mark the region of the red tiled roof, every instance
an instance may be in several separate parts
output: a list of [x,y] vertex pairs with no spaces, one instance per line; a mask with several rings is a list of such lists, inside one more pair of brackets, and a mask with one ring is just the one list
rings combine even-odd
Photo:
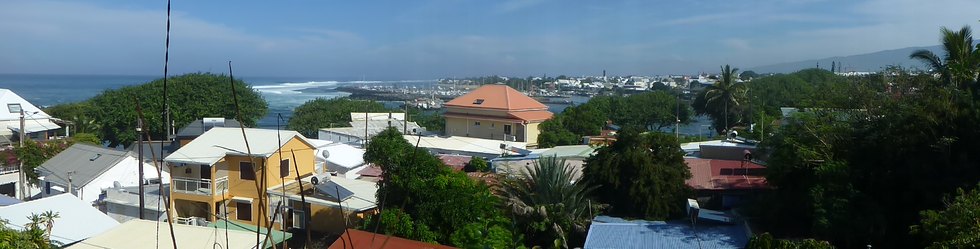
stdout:
[[510,112],[509,114],[514,117],[522,120],[531,122],[536,121],[543,121],[551,118],[554,114],[549,111],[522,111],[520,112]]
[[472,158],[471,156],[457,155],[439,155],[439,159],[446,165],[460,172],[465,166]]
[[547,110],[547,106],[506,85],[484,85],[462,96],[456,98],[446,103],[445,106],[452,107],[459,107],[506,110],[514,111],[515,110]]
[[452,249],[453,247],[428,243],[417,241],[381,234],[376,234],[369,232],[353,229],[347,229],[347,231],[342,235],[332,244],[327,248],[332,249],[347,249],[351,248],[364,249],[437,249]]
[[765,189],[769,187],[763,173],[766,167],[752,162],[746,162],[743,169],[742,161],[734,160],[702,159],[698,158],[685,158],[685,162],[688,166],[692,174],[692,178],[687,180],[686,184],[697,190],[735,190],[758,189]]

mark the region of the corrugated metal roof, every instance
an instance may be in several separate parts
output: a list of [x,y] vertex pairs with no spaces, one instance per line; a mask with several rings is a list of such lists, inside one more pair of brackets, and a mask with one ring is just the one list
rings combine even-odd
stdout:
[[51,235],[51,239],[60,243],[69,244],[91,237],[118,226],[118,222],[79,198],[70,194],[58,195],[21,203],[8,206],[0,207],[0,219],[8,220],[7,226],[22,231],[24,224],[30,223],[28,216],[34,214],[40,214],[46,211],[56,212],[60,217],[55,220]]
[[45,162],[39,166],[39,170],[45,175],[45,180],[63,185],[68,185],[67,177],[69,172],[72,172],[72,184],[79,187],[84,186],[126,158],[134,156],[131,152],[97,146],[81,143],[76,143],[66,149]]
[[[164,159],[168,162],[211,165],[228,155],[237,155],[246,156],[249,148],[246,148],[241,129],[235,128],[215,127],[185,145]],[[313,147],[301,134],[295,131],[285,130],[280,131],[268,129],[244,128],[245,132],[249,140],[249,145],[252,155],[267,157],[276,152],[280,146],[295,138]]]
[[[210,248],[217,243],[226,249],[247,249],[256,247],[256,233],[229,229],[225,238],[225,230],[215,233],[216,228],[191,225],[173,224],[173,232],[176,238],[177,246],[169,239],[170,229],[166,224],[158,226],[156,221],[134,219],[122,224],[110,230],[66,248],[76,249],[133,248],[157,248],[155,241],[159,241],[159,248]],[[56,221],[55,226],[56,230],[60,224]],[[266,235],[259,235],[260,239],[264,239]],[[159,233],[160,239],[156,240]],[[226,240],[231,244],[225,244]]]
[[365,152],[364,150],[345,144],[338,143],[332,144],[321,149],[329,152],[329,157],[325,159],[329,164],[339,166],[349,170],[362,165],[365,163],[363,156]]
[[705,249],[742,248],[747,242],[748,238],[742,226],[736,225],[716,225],[698,224],[694,227],[689,223],[681,221],[672,222],[636,220],[628,221],[612,217],[599,216],[595,219],[590,227],[584,247],[586,249],[616,248],[621,249],[660,249],[700,248]]

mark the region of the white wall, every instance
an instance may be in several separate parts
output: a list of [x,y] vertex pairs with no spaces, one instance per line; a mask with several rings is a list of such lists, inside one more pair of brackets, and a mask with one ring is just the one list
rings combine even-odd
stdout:
[[[118,182],[124,187],[135,186],[139,186],[138,175],[137,159],[132,157],[127,157],[111,168],[84,186],[71,186],[75,189],[74,194],[84,201],[93,203],[98,200],[100,195],[104,189],[114,188],[114,182]],[[157,178],[156,168],[149,164],[143,163],[144,167],[144,180]],[[62,191],[58,191],[55,187],[66,188],[67,186],[59,185],[52,183],[52,189],[49,194],[42,192],[42,197],[46,197],[63,193]],[[169,182],[170,177],[168,172],[163,172],[162,182]],[[40,187],[41,191],[45,191],[46,184],[43,180]]]

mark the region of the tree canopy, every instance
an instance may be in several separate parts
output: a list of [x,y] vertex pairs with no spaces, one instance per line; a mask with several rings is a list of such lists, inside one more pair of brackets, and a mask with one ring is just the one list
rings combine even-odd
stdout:
[[911,233],[924,237],[924,246],[931,249],[946,248],[974,248],[980,244],[980,212],[980,185],[967,192],[958,188],[956,198],[947,202],[946,207],[942,210],[925,210],[920,213],[922,219],[920,224],[911,227]]
[[657,130],[674,125],[678,120],[682,123],[690,122],[691,112],[689,105],[682,103],[678,96],[666,91],[654,91],[634,94],[627,96],[600,96],[594,97],[584,104],[569,107],[549,120],[542,123],[539,127],[542,131],[538,139],[539,147],[550,147],[561,145],[581,144],[582,136],[598,135],[608,120],[620,126],[630,126],[645,130]]
[[[809,107],[783,121],[783,126],[762,145],[769,153],[767,180],[774,188],[752,207],[759,225],[777,237],[810,237],[828,241],[841,248],[862,247],[869,244],[877,248],[898,248],[926,246],[953,241],[971,241],[970,227],[977,224],[955,219],[972,219],[968,215],[960,217],[958,210],[973,209],[972,193],[963,192],[954,204],[947,206],[943,196],[977,185],[980,180],[980,132],[976,128],[980,123],[980,98],[971,92],[976,81],[969,81],[966,86],[943,83],[943,76],[935,77],[929,74],[910,74],[903,70],[891,68],[877,75],[864,77],[829,78],[831,83],[816,88],[807,99]],[[844,83],[836,83],[836,79],[843,79]],[[947,211],[921,211],[943,209]]]
[[[368,143],[365,160],[381,167],[383,172],[376,198],[381,201],[380,208],[387,210],[399,209],[410,218],[412,222],[401,221],[401,223],[413,223],[417,230],[421,226],[434,233],[435,242],[459,246],[468,246],[477,241],[481,244],[494,245],[512,245],[515,241],[508,225],[509,220],[503,217],[497,206],[500,200],[493,195],[487,185],[469,178],[465,173],[454,171],[424,149],[414,147],[395,129],[391,128],[379,133]],[[429,233],[421,232],[407,235],[411,239],[429,239]],[[381,224],[383,228],[389,226],[382,217],[381,223],[372,220],[374,225]]]
[[349,127],[351,119],[350,112],[390,112],[381,103],[365,100],[354,100],[347,98],[336,98],[332,99],[316,98],[305,103],[295,108],[287,126],[288,129],[297,131],[308,137],[316,137],[318,129],[333,127]]
[[[135,128],[137,124],[136,99],[140,100],[147,128],[153,139],[163,139],[163,79],[158,79],[144,84],[124,87],[105,91],[83,102],[58,105],[50,108],[52,116],[71,121],[78,125],[76,131],[94,133],[100,138],[109,142],[110,146],[128,144],[136,140]],[[228,76],[208,73],[192,73],[168,78],[167,82],[168,100],[170,104],[170,117],[176,130],[195,120],[207,117],[237,118]],[[253,126],[267,111],[267,104],[260,94],[243,81],[237,80],[233,83],[237,93],[242,115],[241,120],[246,126]]]
[[609,146],[599,148],[595,155],[587,159],[584,167],[582,180],[599,187],[595,191],[597,200],[611,205],[610,213],[617,216],[639,218],[653,220],[663,220],[680,214],[684,211],[683,202],[691,194],[691,190],[684,182],[692,176],[685,162],[679,144],[674,136],[655,132],[641,134],[627,129],[619,134],[616,142]]

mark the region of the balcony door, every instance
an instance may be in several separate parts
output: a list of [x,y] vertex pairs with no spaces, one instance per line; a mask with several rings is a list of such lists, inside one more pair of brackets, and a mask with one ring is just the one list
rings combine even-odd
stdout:
[[[200,178],[210,180],[212,176],[211,172],[212,166],[210,165],[201,165],[200,170]],[[201,181],[200,183],[200,187],[203,188],[210,188],[210,181]]]

